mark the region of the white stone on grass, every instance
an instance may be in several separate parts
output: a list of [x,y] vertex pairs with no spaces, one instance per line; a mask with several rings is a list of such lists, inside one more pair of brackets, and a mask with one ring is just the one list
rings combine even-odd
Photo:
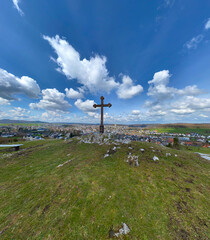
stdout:
[[118,230],[120,231],[117,233],[115,233],[115,236],[118,237],[121,235],[125,235],[129,233],[130,231],[129,227],[126,225],[128,224],[122,223],[122,228]]
[[154,156],[153,159],[153,161],[158,161],[160,159],[158,157]]
[[104,157],[105,158],[111,156],[109,154],[105,154]]
[[129,153],[128,157],[129,158],[125,161],[131,164],[134,163],[136,164],[134,165],[138,167],[139,166],[138,157],[139,156],[131,155],[131,153]]
[[73,160],[69,160],[67,161],[62,164],[60,164],[57,166],[58,168],[63,166],[68,163],[72,161]]
[[166,153],[166,157],[171,156],[171,153]]

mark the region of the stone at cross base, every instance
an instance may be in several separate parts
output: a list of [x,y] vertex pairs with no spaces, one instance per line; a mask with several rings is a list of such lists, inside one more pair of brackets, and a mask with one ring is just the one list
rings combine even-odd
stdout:
[[102,95],[100,99],[101,99],[101,104],[98,105],[96,104],[93,105],[94,108],[101,107],[101,120],[100,129],[100,133],[104,133],[104,129],[103,118],[103,108],[105,107],[109,107],[109,108],[113,105],[111,103],[105,104],[103,102],[104,98]]

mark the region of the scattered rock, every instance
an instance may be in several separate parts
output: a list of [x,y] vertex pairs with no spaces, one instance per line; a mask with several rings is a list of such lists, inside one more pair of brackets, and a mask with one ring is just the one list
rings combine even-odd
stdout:
[[143,154],[145,151],[142,147],[140,150]]
[[171,155],[171,153],[166,153],[166,157],[172,156]]
[[130,153],[129,152],[128,159],[125,161],[127,162],[131,165],[137,166],[138,167],[139,166],[138,157],[138,156],[133,155]]
[[124,223],[122,223],[122,228],[119,229],[119,232],[115,233],[114,236],[119,237],[121,235],[125,235],[129,233],[130,231],[129,227]]
[[158,161],[160,159],[158,157],[154,156],[153,159],[153,161]]
[[72,160],[73,159],[69,160],[63,163],[64,164],[60,164],[56,167],[58,168],[63,166],[68,163],[72,161]]
[[111,156],[109,154],[105,154],[104,157],[105,158]]
[[128,147],[128,149],[132,150],[133,148],[132,147]]
[[179,155],[175,154],[174,156],[177,157]]

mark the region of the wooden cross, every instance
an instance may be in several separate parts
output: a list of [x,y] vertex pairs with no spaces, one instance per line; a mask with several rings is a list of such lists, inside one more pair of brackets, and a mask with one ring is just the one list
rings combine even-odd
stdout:
[[105,104],[103,104],[104,97],[102,95],[100,99],[101,99],[101,104],[100,105],[94,104],[93,106],[94,108],[101,107],[101,122],[100,129],[100,133],[104,133],[103,117],[103,107],[109,107],[109,108],[113,105],[111,103]]

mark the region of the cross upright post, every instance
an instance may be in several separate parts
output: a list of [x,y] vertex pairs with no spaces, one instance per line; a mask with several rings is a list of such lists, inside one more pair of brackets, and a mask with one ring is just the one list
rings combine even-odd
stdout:
[[109,107],[109,108],[113,105],[111,103],[105,104],[103,102],[104,98],[102,95],[100,99],[101,99],[101,104],[100,105],[94,104],[93,106],[94,108],[101,107],[101,122],[100,129],[100,133],[104,133],[104,129],[103,118],[103,108],[105,107]]

